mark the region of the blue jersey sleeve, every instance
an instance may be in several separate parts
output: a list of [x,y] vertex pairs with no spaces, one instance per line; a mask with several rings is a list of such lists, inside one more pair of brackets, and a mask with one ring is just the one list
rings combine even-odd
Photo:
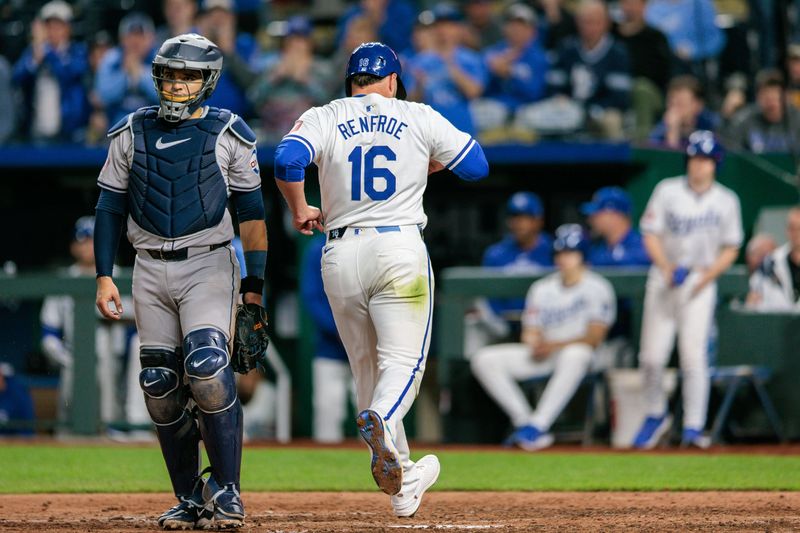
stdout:
[[276,147],[274,169],[275,178],[283,181],[294,182],[299,182],[304,180],[304,175],[305,169],[311,162],[311,152],[306,144],[298,139],[292,138],[286,138]]
[[474,140],[466,146],[466,154],[461,157],[457,156],[455,160],[447,167],[461,179],[468,181],[477,181],[484,178],[488,175],[489,169],[488,162],[482,149],[478,142]]

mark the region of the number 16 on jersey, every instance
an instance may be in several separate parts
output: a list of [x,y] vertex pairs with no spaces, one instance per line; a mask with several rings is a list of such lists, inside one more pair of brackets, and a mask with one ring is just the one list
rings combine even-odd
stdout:
[[[396,155],[387,145],[371,146],[365,153],[360,146],[356,146],[348,156],[348,160],[351,164],[351,201],[361,201],[362,189],[362,182],[364,192],[371,200],[378,201],[386,200],[396,192],[396,177],[387,167],[376,167],[376,158],[382,157],[387,161],[396,161]],[[379,190],[376,187],[376,180],[383,180],[385,187]]]

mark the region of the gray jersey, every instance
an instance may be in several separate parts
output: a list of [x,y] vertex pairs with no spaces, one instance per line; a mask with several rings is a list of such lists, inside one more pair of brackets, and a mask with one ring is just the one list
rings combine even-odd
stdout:
[[[214,153],[227,187],[229,196],[232,191],[245,192],[258,189],[261,185],[256,148],[245,143],[227,128],[219,135]],[[144,230],[128,216],[127,235],[135,249],[157,249],[170,250],[193,246],[211,245],[233,239],[234,233],[230,212],[226,211],[222,219],[215,227],[174,239],[167,239]],[[129,175],[133,158],[133,142],[131,130],[128,127],[112,138],[107,159],[97,181],[99,186],[116,192],[127,191]]]

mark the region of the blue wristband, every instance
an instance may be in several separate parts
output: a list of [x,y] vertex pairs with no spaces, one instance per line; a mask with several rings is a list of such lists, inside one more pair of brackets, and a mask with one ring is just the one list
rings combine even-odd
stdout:
[[244,258],[246,270],[248,276],[253,276],[264,280],[267,258],[267,250],[256,250],[254,251],[244,251]]

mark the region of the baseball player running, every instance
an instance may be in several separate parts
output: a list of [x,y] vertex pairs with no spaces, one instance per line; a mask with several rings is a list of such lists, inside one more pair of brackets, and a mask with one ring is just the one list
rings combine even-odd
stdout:
[[[183,34],[163,42],[153,62],[152,74],[161,105],[141,108],[111,128],[109,155],[97,181],[101,189],[96,211],[97,305],[105,317],[118,320],[121,310],[120,296],[110,274],[126,216],[128,237],[137,252],[133,276],[134,313],[141,339],[141,384],[178,503],[157,520],[163,529],[190,529],[194,527],[230,528],[243,526],[245,511],[239,492],[242,433],[242,409],[236,393],[234,370],[244,373],[256,365],[238,341],[231,354],[232,328],[240,289],[245,305],[237,316],[237,341],[242,318],[260,309],[267,252],[266,230],[254,134],[242,119],[228,111],[201,105],[212,94],[220,75],[223,57],[217,45],[197,34]],[[235,234],[227,204],[229,196],[237,212],[248,276],[240,281],[240,267],[230,243]],[[210,463],[210,477],[200,477],[199,442],[202,438]],[[256,324],[263,333],[265,324]]]
[[[433,274],[421,231],[427,220],[421,202],[429,173],[446,167],[468,182],[484,178],[489,168],[480,145],[426,105],[404,102],[406,93],[400,77],[402,68],[394,51],[383,43],[365,43],[353,50],[346,71],[345,90],[348,97],[306,111],[276,149],[275,177],[292,213],[295,228],[306,235],[323,225],[327,235],[321,266],[324,285],[353,373],[357,391],[359,433],[372,451],[371,471],[378,486],[389,495],[396,516],[414,516],[424,492],[436,481],[439,473],[438,458],[429,454],[415,463],[411,460],[402,420],[414,401],[424,371],[431,333]],[[318,165],[323,210],[307,205],[303,187],[304,168],[312,162]]]
[[[521,342],[492,345],[479,350],[470,361],[473,374],[487,392],[507,414],[516,429],[505,442],[531,452],[550,446],[554,440],[550,427],[572,397],[591,366],[595,350],[604,340],[615,319],[616,303],[613,289],[607,280],[587,269],[585,259],[589,244],[580,225],[568,223],[557,228],[552,249],[557,271],[532,284],[528,292],[523,313],[523,328]],[[552,374],[535,410],[531,408],[517,381]]]
[[687,159],[686,176],[664,179],[655,187],[640,223],[646,248],[653,262],[647,280],[639,359],[644,374],[648,415],[634,440],[634,447],[647,449],[656,446],[669,429],[672,422],[662,384],[663,372],[673,348],[677,333],[682,377],[683,415],[682,446],[708,447],[709,440],[703,433],[706,421],[709,384],[707,349],[716,303],[716,280],[737,258],[743,237],[739,200],[734,192],[715,181],[716,171],[723,158],[723,149],[711,131],[700,130],[691,134],[686,150]]

